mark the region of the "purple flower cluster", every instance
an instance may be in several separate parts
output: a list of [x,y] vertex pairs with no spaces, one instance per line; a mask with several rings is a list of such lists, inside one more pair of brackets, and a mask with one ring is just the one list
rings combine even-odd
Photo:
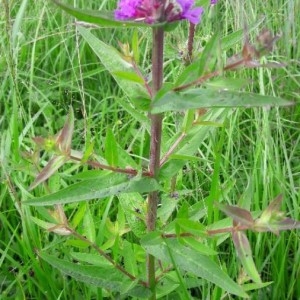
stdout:
[[[118,20],[127,20],[144,21],[147,23],[152,24],[156,22],[163,22],[165,21],[170,22],[185,19],[189,20],[192,24],[199,24],[203,11],[203,7],[194,7],[194,0],[168,0],[164,1],[158,0],[120,0],[118,6],[117,10],[115,10],[115,18]],[[214,4],[218,1],[212,0],[211,3]]]
[[154,23],[155,21],[156,10],[158,10],[159,6],[159,1],[143,0],[120,0],[118,5],[118,9],[116,10],[115,11],[115,18],[118,20],[144,20],[148,23]]

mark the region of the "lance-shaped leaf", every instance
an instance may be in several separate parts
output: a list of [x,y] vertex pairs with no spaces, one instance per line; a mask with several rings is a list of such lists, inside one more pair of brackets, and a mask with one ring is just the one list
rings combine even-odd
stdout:
[[145,98],[149,97],[146,90],[144,86],[139,83],[135,81],[130,81],[126,78],[119,77],[117,74],[127,73],[127,77],[132,72],[132,76],[136,76],[136,71],[133,67],[132,63],[128,62],[124,56],[113,47],[104,43],[101,41],[87,29],[82,27],[78,27],[78,30],[82,36],[92,49],[106,69],[109,71],[125,94],[131,99],[134,98]]
[[117,71],[112,74],[116,75],[119,79],[120,78],[130,81],[135,82],[140,84],[144,84],[145,80],[135,73],[122,71]]
[[43,169],[37,176],[33,183],[30,185],[29,190],[29,191],[33,189],[41,183],[45,181],[46,180],[58,170],[68,159],[69,158],[64,155],[60,155],[58,156],[54,156],[47,164]]
[[146,177],[142,178],[134,178],[130,179],[124,174],[111,173],[99,178],[86,180],[72,185],[66,188],[52,194],[37,198],[24,202],[26,204],[37,206],[72,203],[86,200],[99,199],[114,195],[118,195],[122,193],[139,192],[137,193],[149,192],[161,189],[155,179]]
[[163,26],[165,23],[148,24],[144,22],[122,21],[115,20],[113,12],[109,11],[88,10],[76,8],[72,6],[64,4],[56,0],[51,0],[58,6],[69,14],[75,17],[79,20],[86,22],[95,24],[107,27],[147,27],[151,26],[152,27]]
[[105,150],[105,158],[107,162],[108,162],[110,166],[118,166],[119,160],[119,156],[118,145],[114,135],[112,129],[108,127],[106,131]]
[[230,278],[210,257],[201,254],[197,251],[182,245],[176,240],[171,240],[166,243],[163,239],[152,233],[150,235],[143,238],[141,242],[146,251],[163,262],[170,263],[174,262],[179,269],[189,272],[194,275],[198,276],[215,284],[224,290],[232,294],[247,298],[248,296],[241,287]]
[[239,258],[242,264],[242,265],[250,278],[256,283],[262,283],[260,277],[253,260],[251,248],[248,240],[244,232],[240,231],[235,231],[235,229],[232,233],[233,242]]
[[70,106],[70,110],[66,121],[63,128],[59,134],[56,141],[58,149],[63,153],[67,154],[68,156],[71,150],[71,144],[73,135],[74,127],[74,113],[72,108]]
[[170,111],[178,111],[192,109],[215,107],[246,107],[244,108],[253,107],[287,106],[293,105],[294,103],[281,98],[250,93],[235,91],[208,89],[198,88],[200,89],[194,89],[183,92],[179,92],[169,91],[154,101],[151,112],[155,114]]
[[110,267],[106,268],[92,265],[84,265],[70,262],[66,260],[60,259],[40,251],[39,256],[48,263],[55,268],[59,270],[63,273],[72,277],[76,280],[84,282],[93,286],[101,287],[111,291],[116,292],[134,297],[141,299],[147,298],[151,296],[151,293],[149,289],[141,285],[137,285],[137,281],[134,281],[121,272],[117,269],[113,269]]
[[220,203],[216,202],[215,201],[215,205],[223,212],[228,216],[232,218],[236,223],[243,225],[250,228],[254,225],[254,221],[252,217],[250,212],[244,209],[234,206],[228,205],[224,205]]

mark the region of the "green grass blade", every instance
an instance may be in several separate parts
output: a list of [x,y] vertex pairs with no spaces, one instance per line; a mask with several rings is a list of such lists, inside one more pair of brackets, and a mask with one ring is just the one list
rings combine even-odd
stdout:
[[22,22],[22,20],[26,11],[27,3],[28,5],[28,0],[23,0],[21,4],[19,9],[12,27],[12,36],[11,34],[12,39],[12,43],[13,47],[16,47],[16,43],[18,36],[18,34],[20,34]]

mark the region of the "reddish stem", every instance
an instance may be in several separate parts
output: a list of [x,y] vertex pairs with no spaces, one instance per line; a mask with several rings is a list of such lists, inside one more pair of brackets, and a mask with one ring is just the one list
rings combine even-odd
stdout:
[[224,67],[223,70],[217,70],[205,75],[200,77],[193,81],[184,85],[179,86],[173,89],[173,91],[178,92],[186,89],[193,86],[200,85],[209,79],[210,79],[221,74],[222,72],[234,69],[239,66],[244,65],[245,61],[246,60],[242,59],[240,60],[235,62]]
[[[138,170],[134,169],[127,168],[125,169],[114,167],[102,164],[96,161],[93,161],[89,160],[85,162],[90,166],[94,168],[104,169],[105,170],[109,170],[118,173],[122,173],[135,176],[136,175],[139,173]],[[143,176],[147,176],[147,177],[151,176],[150,172],[148,171],[143,171],[142,174]],[[71,156],[70,155],[70,159],[77,161],[81,161],[81,159],[77,157]]]
[[[153,83],[152,92],[153,98],[161,88],[163,81],[163,57],[164,35],[164,27],[159,27],[157,28],[153,28],[152,34],[153,34],[152,63],[152,77]],[[157,178],[158,176],[160,165],[160,154],[161,144],[162,126],[163,114],[150,114],[149,116],[151,120],[150,147],[150,153],[149,172],[153,178]],[[146,223],[148,232],[156,229],[157,209],[159,196],[158,191],[154,191],[148,194],[148,207]],[[147,258],[148,285],[152,292],[151,300],[155,300],[156,296],[155,263],[155,257],[149,254],[148,253]]]

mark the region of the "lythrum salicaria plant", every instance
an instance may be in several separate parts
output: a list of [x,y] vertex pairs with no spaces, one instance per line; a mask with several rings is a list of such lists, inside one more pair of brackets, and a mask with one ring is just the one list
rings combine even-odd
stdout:
[[[201,23],[201,19],[212,6],[219,5],[216,1],[201,1],[202,7],[196,6],[193,0],[120,0],[115,12],[94,11],[75,8],[54,0],[52,1],[61,8],[81,21],[77,23],[79,32],[98,57],[124,93],[129,109],[150,136],[149,157],[144,157],[148,164],[137,163],[125,149],[121,149],[114,137],[112,130],[108,129],[104,145],[106,154],[102,157],[91,147],[82,152],[71,148],[75,123],[72,107],[61,131],[51,138],[34,137],[37,148],[51,152],[53,156],[31,184],[30,191],[42,184],[47,188],[48,194],[42,197],[29,199],[23,203],[37,208],[47,220],[33,218],[34,222],[53,233],[73,237],[73,247],[81,246],[85,251],[72,252],[69,257],[59,258],[45,250],[37,249],[39,258],[78,280],[103,288],[107,297],[124,299],[128,297],[154,299],[179,294],[186,299],[192,298],[190,292],[194,288],[204,295],[215,294],[221,299],[226,293],[248,298],[252,289],[262,288],[270,283],[263,283],[254,263],[246,231],[263,232],[269,231],[278,234],[282,230],[300,228],[300,222],[287,218],[279,211],[282,195],[277,196],[263,212],[254,214],[244,208],[220,203],[215,193],[206,199],[206,210],[201,201],[191,206],[179,205],[178,199],[184,192],[177,180],[177,176],[189,159],[193,159],[201,141],[209,135],[213,127],[220,127],[232,112],[227,108],[285,106],[293,104],[280,98],[249,93],[240,91],[244,84],[239,82],[232,88],[225,79],[223,75],[244,68],[280,67],[280,64],[260,64],[260,57],[271,51],[278,36],[273,36],[269,30],[263,29],[257,37],[256,44],[250,42],[249,32],[258,26],[260,22],[235,34],[234,38],[226,37],[226,41],[232,44],[237,40],[243,40],[242,51],[234,55],[221,64],[216,49],[226,50],[226,46],[222,44],[223,38],[217,33],[212,36],[201,53],[194,53],[194,32]],[[132,51],[126,43],[119,43],[120,51],[98,39],[92,32],[99,26],[127,30],[141,26],[152,31],[151,74],[147,74],[139,67],[138,42],[138,30],[134,34]],[[165,33],[177,30],[180,21],[189,22],[187,50],[183,58],[184,65],[174,82],[165,82],[164,57]],[[225,268],[218,264],[216,245],[231,236],[243,269],[252,282],[251,286],[233,279],[237,274],[228,274]],[[66,161],[88,166],[84,172],[75,175],[72,180],[77,182],[57,191],[49,191],[47,181]],[[105,214],[106,224],[99,236],[95,235],[95,218],[100,219],[105,216],[92,216],[88,206],[79,204],[94,199],[98,201],[109,198],[114,204],[114,217],[109,219],[109,209]],[[183,115],[175,135],[168,136],[168,125],[163,123],[166,115],[179,110]],[[234,220],[221,228],[213,222],[217,208]],[[216,77],[224,79],[219,89],[211,88],[205,83]],[[200,290],[204,280],[211,282],[211,291]],[[66,212],[69,205],[75,205],[75,213],[69,216]],[[52,210],[39,210],[46,206],[53,206]]]

